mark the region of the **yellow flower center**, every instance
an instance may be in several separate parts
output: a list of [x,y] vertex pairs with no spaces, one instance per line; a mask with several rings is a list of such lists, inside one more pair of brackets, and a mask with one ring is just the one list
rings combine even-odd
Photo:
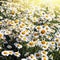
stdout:
[[2,23],[3,22],[0,22],[0,26]]
[[30,42],[29,45],[33,45],[33,42]]
[[15,23],[18,23],[19,21],[20,20],[15,20]]
[[15,12],[14,11],[13,9],[11,12],[11,13],[13,16]]
[[41,55],[37,53],[36,56],[40,56]]
[[25,32],[25,31],[23,31],[22,33],[24,36]]
[[57,38],[56,41],[57,42],[60,40]]
[[42,28],[39,26],[37,26],[38,31],[40,29]]
[[18,47],[20,47],[20,44],[17,44]]
[[43,57],[43,60],[46,60],[46,57]]
[[9,54],[6,52],[4,52],[4,54]]
[[46,52],[44,51],[41,53],[46,54]]
[[45,30],[41,30],[41,33],[44,34],[45,32]]
[[2,36],[4,35],[0,34],[0,38],[2,38]]
[[60,46],[60,43],[58,43],[58,46]]
[[43,44],[45,44],[46,43],[44,39],[43,41],[40,42]]

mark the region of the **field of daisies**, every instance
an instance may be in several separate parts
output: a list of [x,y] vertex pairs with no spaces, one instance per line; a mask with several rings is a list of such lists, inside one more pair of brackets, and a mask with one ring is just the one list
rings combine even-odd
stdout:
[[25,9],[24,11],[23,7],[22,7],[19,5],[13,3],[5,2],[7,1],[3,2],[0,1],[0,60],[60,60],[60,12],[52,9],[52,10],[48,7],[41,7],[43,8],[35,7],[31,6],[31,9]]

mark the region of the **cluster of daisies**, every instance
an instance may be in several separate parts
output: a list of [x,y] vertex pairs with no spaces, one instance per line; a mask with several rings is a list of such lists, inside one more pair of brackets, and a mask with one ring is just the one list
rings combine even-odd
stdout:
[[59,18],[60,20],[60,15],[57,14],[56,11],[52,10],[51,11],[49,7],[43,8],[34,7],[30,6],[33,8],[24,10],[23,7],[20,6],[13,3],[5,2],[0,2],[0,54],[1,60],[15,60],[13,59],[18,60],[55,60],[54,58],[56,58],[56,60],[58,60],[60,59],[59,55],[58,55],[58,59],[55,55],[57,55],[54,53],[59,52],[56,54],[59,54],[60,54],[60,25]]

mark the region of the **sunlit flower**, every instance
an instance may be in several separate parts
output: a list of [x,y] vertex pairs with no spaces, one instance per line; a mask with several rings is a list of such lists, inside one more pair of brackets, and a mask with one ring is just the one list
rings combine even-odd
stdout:
[[9,56],[9,52],[7,51],[3,51],[0,53],[4,56]]
[[8,51],[9,53],[9,55],[13,55],[15,53],[12,51]]
[[32,54],[26,58],[29,60],[37,60],[36,57]]
[[26,26],[25,23],[21,22],[19,26],[20,29],[24,28]]
[[50,22],[52,19],[52,17],[48,14],[44,14],[45,19],[49,20]]
[[47,31],[45,28],[43,28],[39,31],[41,36],[42,36],[46,35]]
[[46,56],[48,53],[48,52],[44,50],[42,51],[41,52],[42,56]]
[[37,38],[39,37],[38,32],[34,32],[33,35],[36,39]]
[[19,20],[17,19],[13,21],[17,24],[19,23]]
[[44,56],[43,55],[42,60],[48,60],[48,56]]
[[14,54],[16,57],[20,57],[21,54],[18,52],[14,52]]
[[43,51],[44,50],[47,50],[48,49],[48,45],[46,45],[42,46]]
[[0,39],[3,39],[4,36],[3,33],[0,32]]
[[41,53],[39,52],[34,54],[36,58],[41,58]]
[[44,40],[42,40],[41,43],[42,46],[44,46],[48,43]]
[[29,47],[34,47],[35,46],[35,42],[31,41],[26,45]]
[[54,41],[57,43],[60,41],[58,37],[57,39],[55,36]]
[[36,26],[37,31],[38,31],[43,27],[40,26]]
[[0,20],[0,25],[2,25],[3,24]]
[[60,48],[60,42],[58,42],[57,45],[58,48]]
[[19,49],[23,48],[22,47],[22,45],[18,43],[14,43],[15,46]]

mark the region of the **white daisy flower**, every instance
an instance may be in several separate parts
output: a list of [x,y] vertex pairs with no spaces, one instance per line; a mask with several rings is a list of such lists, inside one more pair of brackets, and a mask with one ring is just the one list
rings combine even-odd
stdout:
[[21,54],[18,52],[14,52],[14,54],[16,57],[20,57]]
[[44,46],[48,43],[44,40],[41,41],[41,46]]
[[57,45],[58,48],[60,48],[60,42],[58,42]]
[[33,35],[33,37],[38,38],[39,37],[38,32],[34,32]]
[[8,51],[9,53],[9,55],[13,55],[15,53],[12,51]]
[[60,42],[60,38],[55,37],[54,39],[55,43],[56,43]]
[[0,32],[0,39],[3,39],[4,38],[4,34]]
[[35,46],[35,42],[31,41],[26,45],[29,47],[34,47]]
[[41,52],[42,56],[46,56],[48,53],[48,52],[44,50],[42,51]]
[[48,45],[46,45],[42,46],[43,51],[44,50],[47,50],[48,49]]
[[32,54],[26,58],[28,59],[26,60],[37,60],[35,56]]
[[41,60],[48,60],[48,56],[43,56]]
[[47,31],[45,28],[42,28],[39,32],[41,36],[42,36],[46,35]]
[[14,43],[15,46],[19,49],[23,48],[22,47],[22,45],[18,43]]
[[33,55],[37,58],[41,58],[41,53],[39,52],[37,53],[36,53]]
[[7,51],[3,51],[0,53],[4,56],[9,56],[9,52]]

